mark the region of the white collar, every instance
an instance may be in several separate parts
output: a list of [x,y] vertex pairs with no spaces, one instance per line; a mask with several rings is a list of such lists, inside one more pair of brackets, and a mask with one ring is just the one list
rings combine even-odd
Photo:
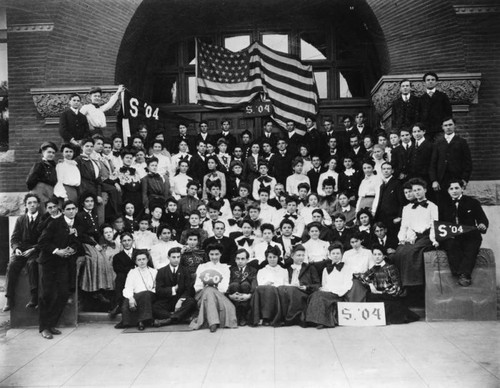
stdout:
[[65,216],[64,217],[65,221],[68,225],[72,226],[74,223],[74,219],[70,219]]
[[444,136],[448,143],[454,138],[455,134],[456,133],[451,133],[453,134],[447,135],[445,134]]
[[230,132],[228,131],[222,131],[222,135],[225,136],[229,135]]
[[294,130],[290,132],[288,132],[288,137],[290,138],[295,134],[295,130]]
[[417,146],[419,146],[424,142],[425,138],[424,137],[420,139],[421,140],[416,141]]
[[342,207],[342,212],[350,211],[351,210],[351,206],[349,205],[345,206],[347,207]]
[[32,214],[28,213],[27,212],[29,219],[30,220],[35,220],[38,216],[38,211]]
[[77,109],[75,109],[71,107],[69,108],[76,114],[80,113],[79,112],[79,110]]
[[169,265],[172,273],[177,272],[179,268],[179,266],[175,267],[174,267],[171,265]]
[[432,88],[434,89],[427,89],[426,92],[427,94],[432,93],[433,95],[436,91],[436,88]]
[[302,264],[298,265],[299,264],[292,264],[291,267],[296,270],[300,272],[301,268],[302,268]]

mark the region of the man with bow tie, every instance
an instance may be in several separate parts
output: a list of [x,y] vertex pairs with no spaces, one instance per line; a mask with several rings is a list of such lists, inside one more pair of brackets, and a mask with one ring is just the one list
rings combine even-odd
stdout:
[[367,136],[369,136],[373,137],[373,129],[367,125],[365,121],[365,117],[363,112],[358,112],[356,116],[355,117],[355,122],[356,124],[354,128],[360,138],[364,138]]
[[41,253],[37,260],[39,265],[40,278],[39,316],[39,330],[43,338],[50,339],[61,333],[56,327],[68,300],[70,286],[70,262],[83,254],[80,238],[84,231],[84,226],[76,223],[75,218],[77,211],[77,205],[71,201],[65,201],[62,207],[64,216],[53,219],[43,231],[38,241]]
[[8,265],[6,277],[6,304],[3,309],[4,312],[8,311],[15,305],[15,291],[19,276],[23,267],[26,266],[28,272],[31,294],[31,298],[26,307],[36,307],[38,304],[38,266],[36,260],[39,254],[38,239],[39,235],[38,226],[41,221],[41,214],[39,211],[40,201],[37,195],[32,193],[27,193],[24,198],[24,204],[26,209],[26,213],[17,219],[10,240],[12,252]]
[[417,112],[417,121],[421,122],[427,127],[426,137],[429,141],[433,142],[442,131],[441,125],[445,117],[452,117],[452,107],[447,95],[443,91],[436,90],[436,86],[439,79],[437,74],[431,71],[424,74],[423,79],[426,89],[424,94],[419,98]]
[[459,225],[464,225],[477,227],[477,229],[448,239],[441,242],[442,248],[446,251],[452,275],[458,278],[458,284],[463,287],[472,285],[471,276],[482,241],[482,234],[486,233],[489,223],[488,219],[479,202],[475,199],[469,196],[463,194],[464,189],[463,182],[458,179],[449,181],[448,192],[451,200],[447,201],[440,206],[440,221],[450,222]]
[[437,192],[438,196],[438,205],[447,200],[446,190],[447,184],[453,179],[457,179],[461,180],[464,187],[465,188],[470,178],[472,170],[472,162],[471,153],[467,141],[456,133],[455,120],[450,117],[443,119],[442,126],[444,133],[444,137],[437,139],[434,144],[429,173],[433,190]]
[[411,127],[416,121],[418,105],[418,100],[416,96],[411,93],[411,82],[407,79],[403,79],[400,83],[400,95],[392,102],[392,114],[391,118],[392,122],[392,128],[398,130],[404,127]]
[[59,132],[61,137],[65,143],[69,143],[79,148],[80,146],[80,142],[84,139],[91,136],[87,119],[80,111],[81,103],[81,97],[75,93],[69,97],[69,108],[62,113],[59,120]]

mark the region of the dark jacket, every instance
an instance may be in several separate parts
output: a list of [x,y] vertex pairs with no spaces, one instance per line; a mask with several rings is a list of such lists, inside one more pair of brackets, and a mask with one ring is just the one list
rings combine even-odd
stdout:
[[79,112],[76,115],[71,108],[69,108],[61,114],[59,121],[59,132],[64,142],[69,143],[71,139],[78,140],[86,139],[91,136],[88,123],[86,116]]
[[37,162],[33,165],[28,174],[26,181],[26,183],[28,190],[33,190],[38,183],[43,183],[47,184],[52,187],[56,185],[57,181],[57,176],[55,167],[56,165],[54,161],[47,161],[44,160]]
[[391,118],[392,122],[392,128],[397,130],[401,130],[403,128],[409,128],[415,124],[416,122],[418,110],[418,98],[412,94],[410,95],[409,101],[405,102],[401,95],[392,103],[392,114]]
[[410,150],[408,165],[408,169],[409,177],[413,178],[418,177],[428,181],[429,177],[429,168],[432,156],[433,146],[431,142],[425,139],[420,146],[416,147],[416,143],[414,143]]
[[379,201],[375,216],[375,220],[387,223],[392,222],[392,220],[401,216],[401,209],[404,202],[404,195],[401,182],[394,176],[386,183],[384,182],[380,187],[380,192]]
[[243,272],[240,271],[238,266],[234,265],[230,269],[230,278],[229,283],[235,283],[242,284],[240,283],[248,282],[251,286],[251,293],[253,293],[257,286],[257,271],[253,266],[246,265]]
[[[189,271],[185,267],[179,266],[177,267],[176,276],[173,275],[170,265],[168,265],[159,269],[156,278],[156,291],[157,299],[169,299],[173,298],[177,300],[181,298],[185,298],[194,296],[194,289]],[[172,288],[177,285],[178,287],[176,295],[172,295]]]
[[223,248],[223,252],[220,261],[221,263],[226,264],[233,265],[236,254],[237,248],[236,244],[233,240],[228,237],[224,236],[220,239],[218,239],[214,236],[213,236],[206,239],[203,243],[202,247],[205,249],[211,244],[221,244]]
[[[306,286],[306,293],[310,294],[318,290],[321,285],[321,281],[317,271],[314,265],[310,265],[303,263],[300,270],[298,278],[299,278],[299,282],[301,286]],[[293,269],[290,265],[287,269],[289,277],[289,282],[291,282],[293,274]]]
[[[481,206],[479,201],[467,195],[462,195],[458,203],[458,209],[452,200],[446,201],[440,206],[439,210],[440,220],[447,222],[456,223],[456,219],[458,218],[458,223],[462,225],[472,226],[476,226],[481,223],[488,227],[489,225],[489,221]],[[470,232],[473,233],[480,233],[478,232]]]
[[421,122],[426,125],[427,133],[433,133],[442,132],[442,122],[445,117],[452,117],[452,107],[447,95],[439,90],[436,90],[431,98],[426,92],[419,99],[418,106],[417,121]]
[[440,183],[444,183],[450,179],[461,179],[469,182],[472,170],[472,162],[470,150],[467,141],[458,135],[456,133],[455,135],[449,144],[444,137],[436,140],[433,150],[429,172],[430,178],[432,182],[436,181]]
[[38,247],[38,239],[41,233],[38,231],[38,227],[41,222],[42,215],[39,211],[36,218],[30,226],[29,221],[29,217],[27,213],[17,218],[11,237],[10,241],[11,247],[13,251],[19,249],[24,252],[25,250]]

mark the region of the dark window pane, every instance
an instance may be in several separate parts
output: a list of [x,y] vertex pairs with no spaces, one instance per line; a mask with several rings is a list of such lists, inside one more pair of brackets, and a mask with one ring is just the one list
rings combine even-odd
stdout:
[[301,59],[306,61],[319,60],[327,60],[328,46],[326,35],[321,33],[306,32],[308,33],[302,33],[300,42],[301,50]]
[[365,87],[364,83],[364,79],[361,71],[357,70],[340,70],[339,73],[339,98],[345,98],[366,97]]
[[173,104],[177,103],[177,84],[177,76],[173,75],[169,76],[161,76],[157,76],[155,83],[153,97],[153,103],[169,103]]

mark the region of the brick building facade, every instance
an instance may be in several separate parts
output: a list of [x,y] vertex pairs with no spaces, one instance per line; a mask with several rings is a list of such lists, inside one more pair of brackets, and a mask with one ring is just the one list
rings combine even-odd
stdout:
[[[498,214],[500,178],[500,133],[497,128],[500,121],[500,75],[498,59],[500,55],[500,26],[498,19],[500,8],[495,1],[463,0],[359,0],[337,1],[317,0],[306,3],[281,0],[243,1],[199,0],[142,0],[71,1],[53,0],[36,1],[8,0],[3,3],[7,11],[9,76],[10,150],[0,156],[0,216],[18,215],[20,193],[26,192],[25,177],[33,162],[39,158],[38,147],[43,140],[52,140],[60,144],[56,114],[67,95],[72,91],[85,92],[91,86],[124,84],[146,100],[151,99],[154,80],[151,76],[152,63],[172,42],[189,39],[229,25],[241,30],[255,28],[261,23],[272,25],[277,18],[282,25],[310,26],[328,17],[333,24],[353,19],[365,30],[376,65],[368,82],[367,98],[354,102],[332,99],[321,106],[320,116],[353,111],[366,105],[373,125],[379,117],[390,123],[390,99],[387,95],[395,83],[405,75],[418,79],[425,71],[432,70],[445,75],[441,87],[451,89],[454,112],[460,133],[470,142],[474,163],[471,191],[490,207],[490,214]],[[189,106],[180,109],[196,120],[201,113]],[[5,250],[1,249],[0,262],[6,262]],[[5,233],[0,233],[1,246],[6,244]],[[113,117],[109,117],[111,131],[115,126]]]

